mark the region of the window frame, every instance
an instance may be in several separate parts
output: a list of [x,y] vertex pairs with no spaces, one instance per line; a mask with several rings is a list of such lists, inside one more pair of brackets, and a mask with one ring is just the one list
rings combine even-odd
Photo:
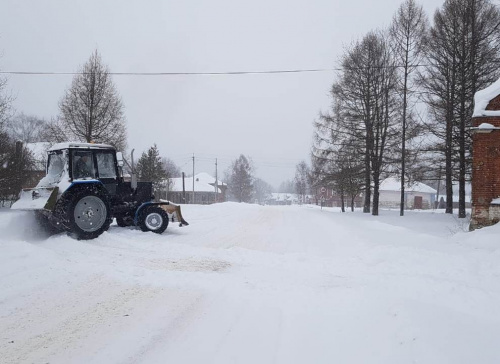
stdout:
[[[96,178],[102,180],[100,179],[109,180],[117,180],[119,176],[118,169],[117,161],[115,152],[111,150],[93,150],[93,156],[95,164],[96,174]],[[113,169],[115,174],[114,177],[100,177],[100,173],[99,168],[97,156],[98,152],[100,154],[108,154],[112,156],[113,164]]]

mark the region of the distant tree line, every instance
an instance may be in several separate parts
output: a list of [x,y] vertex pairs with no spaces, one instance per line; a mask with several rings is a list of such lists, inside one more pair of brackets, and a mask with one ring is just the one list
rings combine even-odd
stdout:
[[472,139],[469,131],[473,109],[473,99],[475,92],[489,85],[500,76],[500,10],[489,0],[448,0],[435,12],[432,25],[428,20],[423,8],[413,0],[405,0],[400,6],[387,29],[372,31],[346,48],[340,59],[340,69],[331,88],[331,110],[321,115],[315,123],[312,164],[313,185],[329,185],[344,199],[362,194],[364,198],[363,211],[378,216],[380,181],[390,174],[399,176],[401,180],[400,214],[404,215],[404,191],[407,184],[413,180],[430,181],[445,180],[446,192],[446,213],[453,213],[453,183],[457,182],[459,191],[459,217],[465,217],[465,184],[470,179],[471,167]]

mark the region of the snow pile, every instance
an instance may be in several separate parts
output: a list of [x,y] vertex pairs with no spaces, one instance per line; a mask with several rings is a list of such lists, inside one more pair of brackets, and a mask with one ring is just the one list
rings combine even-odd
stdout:
[[336,209],[302,206],[278,207],[226,203],[205,206],[183,205],[182,210],[191,226],[180,228],[174,224],[162,235],[113,226],[96,240],[76,241],[63,234],[42,238],[26,212],[0,211],[0,349],[3,363],[37,362],[66,363],[205,363],[499,363],[498,339],[500,335],[500,225],[469,233],[465,222],[447,214],[407,211],[403,218],[395,211],[381,211],[381,216],[375,217],[357,212],[342,214]]

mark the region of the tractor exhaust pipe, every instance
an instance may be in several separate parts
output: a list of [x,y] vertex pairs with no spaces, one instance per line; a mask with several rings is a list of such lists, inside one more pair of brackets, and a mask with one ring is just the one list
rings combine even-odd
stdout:
[[134,163],[134,153],[135,149],[132,149],[131,154],[131,186],[133,190],[136,190],[137,186],[137,176]]

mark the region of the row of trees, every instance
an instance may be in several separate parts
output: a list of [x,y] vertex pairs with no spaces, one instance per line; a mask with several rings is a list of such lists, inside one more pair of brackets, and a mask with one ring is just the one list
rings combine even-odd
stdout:
[[[270,196],[273,191],[273,187],[263,180],[254,176],[254,168],[251,159],[241,154],[236,160],[234,160],[226,173],[226,179],[228,184],[229,196],[232,199],[239,202],[251,202],[256,201],[263,204]],[[302,202],[306,200],[306,195],[310,193],[311,179],[311,172],[309,167],[305,161],[301,161],[296,167],[295,177],[293,181],[284,181],[279,188],[279,192],[290,193],[297,193]]]
[[401,181],[400,215],[404,214],[404,190],[407,183],[413,180],[441,180],[440,171],[444,171],[446,184],[446,212],[452,213],[453,201],[453,181],[459,181],[459,217],[465,217],[465,184],[470,177],[471,137],[468,132],[473,109],[473,97],[476,91],[487,86],[499,76],[498,65],[500,61],[500,11],[488,0],[446,0],[442,8],[437,10],[431,27],[422,7],[413,0],[405,0],[396,13],[388,30],[370,32],[347,48],[341,58],[339,73],[331,89],[332,105],[330,112],[321,115],[315,126],[315,139],[313,149],[313,173],[316,183],[327,183],[336,189],[342,198],[355,196],[362,191],[364,198],[363,211],[378,215],[379,182],[386,174],[399,174]]

